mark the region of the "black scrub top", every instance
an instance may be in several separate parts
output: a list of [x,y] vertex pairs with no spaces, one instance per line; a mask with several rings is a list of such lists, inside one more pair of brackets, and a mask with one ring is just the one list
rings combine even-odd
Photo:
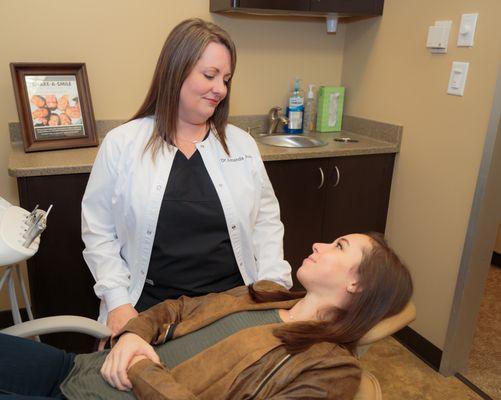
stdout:
[[182,295],[198,296],[213,292],[221,292],[244,284],[232,249],[222,205],[199,152],[197,149],[189,159],[180,151],[176,153],[162,202],[145,285],[140,298],[135,307],[140,312],[166,299],[175,299]]

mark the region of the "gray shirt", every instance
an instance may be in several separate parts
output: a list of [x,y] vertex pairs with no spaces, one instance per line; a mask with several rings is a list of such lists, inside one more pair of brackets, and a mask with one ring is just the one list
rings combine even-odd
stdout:
[[[272,310],[244,311],[230,314],[211,324],[187,335],[177,338],[155,347],[162,363],[171,369],[201,352],[239,331],[256,326],[282,322],[276,309]],[[69,399],[104,399],[136,399],[132,392],[126,392],[115,389],[105,382],[100,373],[100,369],[109,351],[105,351],[88,354],[77,355],[75,359],[75,365],[61,386],[62,393]]]

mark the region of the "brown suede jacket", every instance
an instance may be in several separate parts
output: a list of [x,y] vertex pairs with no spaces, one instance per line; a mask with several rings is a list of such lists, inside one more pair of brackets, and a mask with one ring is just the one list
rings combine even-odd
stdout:
[[[276,400],[283,399],[336,399],[345,400],[353,398],[359,386],[361,370],[358,362],[346,349],[331,343],[314,344],[307,351],[294,355],[289,355],[280,341],[271,332],[280,324],[272,324],[245,329],[225,339],[170,370],[149,360],[140,360],[129,369],[128,375],[133,385],[134,394],[140,399],[154,400],[159,399],[167,400],[262,399]],[[247,310],[260,310],[278,308],[290,309],[297,300],[262,303],[257,303],[252,300],[246,287],[242,286],[226,292],[195,298],[182,297],[175,301],[169,300],[159,304],[144,312],[127,324],[121,333],[134,332],[153,345],[161,344],[170,339],[182,336],[201,328],[231,313]],[[281,286],[269,281],[261,281],[254,285],[260,290],[287,290]]]

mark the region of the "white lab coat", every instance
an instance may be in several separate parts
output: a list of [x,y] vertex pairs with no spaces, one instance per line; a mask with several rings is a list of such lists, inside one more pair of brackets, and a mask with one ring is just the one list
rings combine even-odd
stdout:
[[[150,150],[142,154],[154,127],[154,118],[148,117],[129,122],[110,131],[103,140],[94,163],[82,202],[82,238],[85,244],[83,256],[96,281],[94,289],[101,302],[99,321],[105,323],[108,311],[127,303],[136,304],[142,291],[148,268],[160,208],[176,149],[172,147],[159,151],[153,162]],[[292,286],[290,265],[283,259],[283,225],[280,220],[279,205],[265,170],[257,145],[251,136],[235,126],[228,125],[226,131],[227,140],[230,156],[225,153],[215,133],[211,132],[206,140],[196,145],[222,204],[232,246],[239,270],[246,284],[265,279],[274,281],[288,287]]]

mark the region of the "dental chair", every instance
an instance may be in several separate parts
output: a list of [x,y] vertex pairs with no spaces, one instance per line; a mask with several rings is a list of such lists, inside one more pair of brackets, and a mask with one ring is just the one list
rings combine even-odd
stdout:
[[[100,339],[110,336],[111,332],[106,326],[94,320],[85,317],[73,316],[54,316],[25,322],[0,331],[3,333],[26,338],[38,335],[59,332],[75,332],[87,334]],[[411,301],[399,314],[381,321],[361,338],[358,343],[355,353],[359,359],[367,351],[370,345],[391,335],[404,327],[414,320],[416,316],[416,310],[414,305]],[[367,371],[362,370],[362,374],[360,386],[354,400],[382,400],[382,393],[378,380],[374,375]]]
[[[12,306],[13,317],[15,325],[0,331],[2,333],[27,338],[32,337],[36,338],[40,335],[61,332],[70,332],[83,333],[101,339],[111,336],[111,331],[104,325],[86,317],[74,316],[58,316],[42,318],[34,320],[32,315],[27,296],[17,263],[32,256],[37,252],[41,234],[45,228],[50,208],[46,212],[37,208],[30,213],[23,209],[12,205],[0,197],[0,266],[7,266],[7,271],[0,279],[0,290],[8,278],[8,283]],[[399,314],[381,321],[360,339],[354,354],[359,358],[365,353],[370,345],[393,334],[407,325],[415,319],[416,315],[415,307],[411,301]],[[362,374],[360,386],[354,400],[382,400],[382,393],[379,383],[374,375],[362,369]],[[14,271],[18,276],[30,321],[22,323],[14,289],[13,277]]]
[[[401,312],[391,317],[385,319],[380,322],[362,337],[357,344],[355,354],[358,358],[362,357],[372,344],[377,342],[395,333],[406,326],[416,318],[416,309],[411,300]],[[354,400],[382,400],[382,392],[377,378],[370,372],[362,370],[362,376],[360,386]]]

